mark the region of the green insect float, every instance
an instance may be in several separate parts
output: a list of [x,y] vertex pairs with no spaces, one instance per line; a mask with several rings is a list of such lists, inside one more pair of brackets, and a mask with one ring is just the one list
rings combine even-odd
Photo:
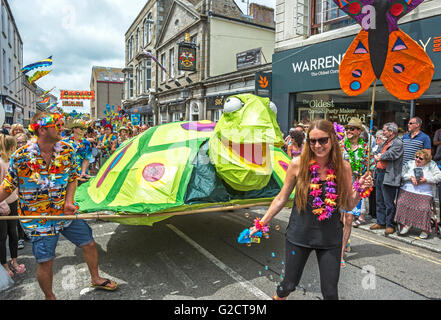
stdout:
[[170,217],[173,213],[210,207],[252,204],[272,201],[283,186],[290,159],[280,148],[284,142],[276,118],[277,108],[268,99],[249,94],[242,94],[228,98],[224,107],[224,113],[217,124],[210,121],[188,122],[177,122],[154,127],[142,134],[127,141],[109,158],[96,177],[79,187],[75,197],[81,213],[112,212],[120,216],[116,221],[123,224],[138,225],[150,225]]

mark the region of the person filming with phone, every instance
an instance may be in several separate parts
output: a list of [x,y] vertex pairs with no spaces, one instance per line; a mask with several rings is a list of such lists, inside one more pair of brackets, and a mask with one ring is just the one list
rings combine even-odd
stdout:
[[403,166],[402,179],[403,182],[397,202],[397,207],[395,221],[400,225],[399,235],[406,235],[412,227],[422,231],[419,237],[422,239],[427,239],[431,232],[431,216],[435,213],[434,200],[436,184],[441,181],[441,171],[437,166],[436,162],[432,161],[432,155],[425,149],[416,152],[414,160],[410,161]]

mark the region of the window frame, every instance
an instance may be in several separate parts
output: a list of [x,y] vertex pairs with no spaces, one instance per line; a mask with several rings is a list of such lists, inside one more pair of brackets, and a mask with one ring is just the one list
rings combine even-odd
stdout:
[[[317,2],[321,2],[323,1],[326,6],[334,4],[333,0],[312,0],[310,10],[310,34],[315,35],[324,33],[328,31],[339,29],[339,28],[327,30],[321,30],[322,22],[317,22],[318,18],[318,13],[316,12]],[[351,17],[345,13],[340,9],[336,6],[337,12],[337,18],[329,19],[329,12],[335,8],[330,7],[332,9],[327,9],[323,11],[326,17],[323,21],[323,27],[332,25],[337,24],[343,21],[347,20],[351,21]],[[354,25],[357,22],[353,21]],[[350,25],[351,23],[347,24]],[[320,14],[321,16],[321,11]]]

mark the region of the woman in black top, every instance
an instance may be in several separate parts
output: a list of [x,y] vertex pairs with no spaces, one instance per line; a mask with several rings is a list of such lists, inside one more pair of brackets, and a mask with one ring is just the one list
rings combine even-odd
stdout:
[[[275,300],[284,300],[298,285],[305,265],[312,250],[316,251],[320,272],[321,288],[324,299],[338,299],[338,284],[340,272],[340,265],[343,225],[341,221],[340,209],[351,210],[358,204],[361,198],[359,193],[366,189],[372,187],[374,181],[368,173],[359,180],[358,185],[352,186],[352,172],[350,164],[343,160],[338,138],[332,123],[326,120],[319,120],[312,123],[307,134],[307,142],[301,156],[293,159],[289,166],[284,186],[279,194],[275,199],[261,221],[261,227],[267,226],[275,215],[279,213],[286,204],[295,187],[296,197],[286,234],[286,262],[285,277],[277,289],[277,293],[274,297]],[[251,235],[259,230],[255,227],[251,227]]]

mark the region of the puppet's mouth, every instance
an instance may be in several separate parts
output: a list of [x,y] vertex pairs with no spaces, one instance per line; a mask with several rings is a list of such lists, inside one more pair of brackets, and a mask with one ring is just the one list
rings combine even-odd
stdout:
[[231,152],[239,156],[246,161],[255,165],[262,166],[266,165],[266,156],[269,151],[268,144],[263,142],[259,143],[235,143],[228,139],[222,137],[221,140],[222,144]]

